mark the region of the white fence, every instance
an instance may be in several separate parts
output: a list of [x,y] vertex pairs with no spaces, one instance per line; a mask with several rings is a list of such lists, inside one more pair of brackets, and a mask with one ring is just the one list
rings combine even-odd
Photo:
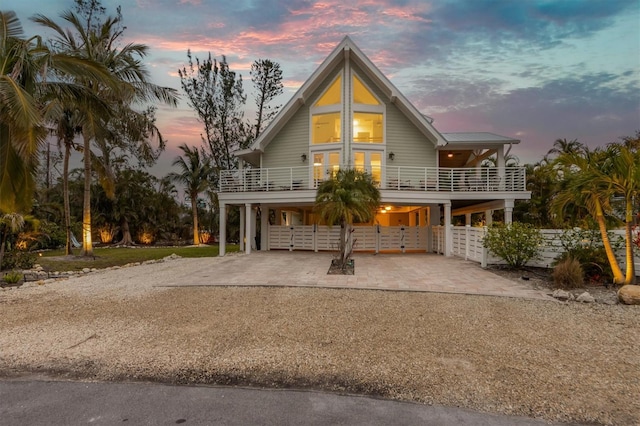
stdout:
[[[452,255],[481,263],[483,267],[489,264],[505,264],[503,260],[489,253],[483,245],[482,241],[486,233],[486,227],[452,226]],[[565,231],[558,229],[540,229],[544,241],[540,248],[540,258],[529,262],[528,266],[550,268],[556,257],[563,252],[561,237]],[[435,226],[432,233],[433,237],[432,247],[434,252],[444,254],[444,226]],[[622,269],[626,263],[624,247],[615,253]],[[640,254],[636,250],[635,257],[636,271],[640,271]],[[624,230],[610,231],[615,236],[624,237]]]
[[[372,251],[376,252],[385,251],[427,251],[427,227],[392,226],[388,227],[377,225],[373,226],[355,226],[353,237],[355,241],[354,251]],[[331,227],[315,225],[297,226],[280,226],[270,225],[268,235],[268,250],[282,249],[291,250],[303,250],[324,251],[337,250],[340,231],[340,226]]]

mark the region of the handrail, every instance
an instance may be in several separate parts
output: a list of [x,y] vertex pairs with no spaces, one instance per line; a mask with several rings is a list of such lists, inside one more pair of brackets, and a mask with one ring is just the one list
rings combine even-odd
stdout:
[[[365,168],[374,178],[381,190],[436,192],[526,192],[526,167],[506,167],[454,168],[387,166],[385,167]],[[328,168],[312,166],[269,168],[252,168],[241,170],[224,170],[220,172],[219,192],[285,191],[292,190],[316,189],[319,183],[329,178],[330,174]]]

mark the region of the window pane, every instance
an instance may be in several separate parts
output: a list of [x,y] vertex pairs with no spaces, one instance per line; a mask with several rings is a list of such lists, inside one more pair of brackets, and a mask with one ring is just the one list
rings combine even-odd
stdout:
[[335,176],[340,166],[340,153],[338,152],[330,152],[329,155],[329,164],[331,172],[331,176]]
[[317,102],[315,106],[319,107],[320,106],[340,104],[341,102],[341,91],[342,87],[341,82],[341,77],[339,76],[324,93]]
[[324,160],[324,154],[322,153],[317,153],[313,155],[313,163],[314,169],[313,167],[314,180],[317,181],[323,180],[324,174],[323,166]]
[[316,144],[333,143],[340,142],[340,113],[330,113],[328,114],[319,114],[313,115],[312,122],[313,127],[312,136],[312,143]]
[[365,153],[363,152],[355,152],[354,155],[354,167],[356,170],[363,171],[365,170]]
[[353,132],[354,142],[363,143],[383,143],[383,114],[369,113],[358,113],[354,113]]
[[380,105],[380,104],[373,94],[366,88],[359,78],[354,75],[353,80],[354,103],[357,103],[371,105]]
[[379,184],[381,181],[382,156],[381,153],[371,153],[370,156],[371,160],[370,161],[370,172],[373,178],[373,180]]

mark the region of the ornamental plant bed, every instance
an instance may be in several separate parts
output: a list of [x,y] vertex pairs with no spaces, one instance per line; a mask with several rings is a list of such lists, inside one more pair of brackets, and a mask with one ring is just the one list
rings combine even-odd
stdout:
[[355,262],[353,259],[349,259],[345,268],[344,269],[340,267],[338,259],[332,259],[331,265],[329,269],[327,274],[332,275],[355,275]]

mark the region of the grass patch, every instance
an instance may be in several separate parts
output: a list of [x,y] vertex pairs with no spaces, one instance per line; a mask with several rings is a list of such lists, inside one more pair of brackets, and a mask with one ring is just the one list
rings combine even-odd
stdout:
[[[85,268],[105,268],[113,266],[121,266],[130,263],[161,259],[174,253],[179,256],[188,258],[211,257],[219,256],[219,246],[200,246],[198,247],[118,247],[114,248],[106,247],[94,248],[94,257],[64,256],[64,250],[55,250],[43,252],[37,261],[46,271],[76,271]],[[238,252],[238,245],[227,245],[227,252]],[[74,251],[79,254],[79,249]]]

